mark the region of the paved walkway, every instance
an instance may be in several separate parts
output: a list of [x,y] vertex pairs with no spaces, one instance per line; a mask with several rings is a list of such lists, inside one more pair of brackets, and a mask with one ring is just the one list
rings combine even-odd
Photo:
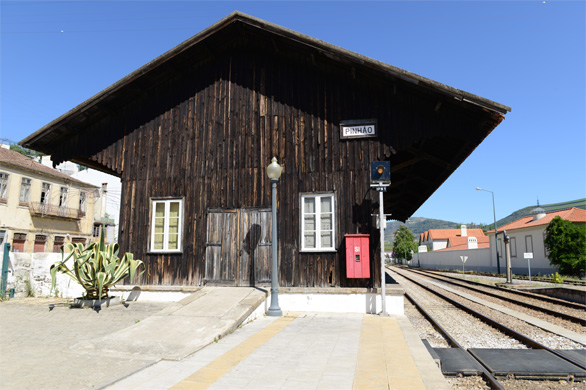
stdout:
[[150,364],[154,363],[153,359],[145,359],[139,356],[131,358],[124,358],[108,353],[103,353],[98,349],[89,354],[80,354],[71,347],[81,341],[101,337],[134,325],[163,309],[168,304],[140,302],[132,303],[127,307],[121,305],[111,306],[98,312],[88,309],[70,309],[66,304],[69,300],[41,298],[23,298],[0,302],[0,389],[4,390],[77,389],[81,390],[93,388],[113,377],[117,377]]
[[[60,305],[50,310],[48,300],[16,300],[0,303],[0,389],[224,389],[410,389],[450,389],[405,316],[382,317],[373,315],[320,313],[287,313],[282,317],[261,317],[214,341],[186,357],[166,356],[165,352],[182,343],[188,345],[191,341],[183,338],[191,331],[165,326],[165,319],[188,328],[194,324],[200,334],[205,327],[197,315],[197,307],[212,308],[208,304],[214,301],[218,304],[221,299],[218,294],[229,293],[224,287],[219,293],[213,289],[178,304],[134,302],[127,306],[113,306],[97,313],[89,309],[69,309]],[[257,298],[241,291],[240,301],[232,303],[231,308],[216,308],[216,315],[226,318],[241,318],[243,309],[237,311]],[[138,328],[142,345],[135,350],[127,349],[137,339],[131,335]],[[107,340],[119,340],[122,352],[115,352]],[[152,348],[158,340],[169,342],[167,346]]]
[[192,389],[228,390],[235,389],[319,389],[323,390],[370,389],[416,390],[421,389],[449,389],[447,383],[414,332],[405,316],[387,317],[357,314],[308,313],[288,313],[280,318],[262,317],[243,327],[234,333],[179,362],[162,361],[115,383],[106,389],[113,390],[142,389],[146,390],[165,389],[183,390]]

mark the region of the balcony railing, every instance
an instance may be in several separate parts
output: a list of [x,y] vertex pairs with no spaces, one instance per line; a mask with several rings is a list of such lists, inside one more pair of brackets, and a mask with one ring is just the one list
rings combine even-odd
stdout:
[[70,208],[64,207],[60,207],[56,205],[49,204],[45,204],[38,202],[30,202],[30,210],[31,214],[43,216],[71,219],[79,220],[85,216],[85,212],[77,209]]

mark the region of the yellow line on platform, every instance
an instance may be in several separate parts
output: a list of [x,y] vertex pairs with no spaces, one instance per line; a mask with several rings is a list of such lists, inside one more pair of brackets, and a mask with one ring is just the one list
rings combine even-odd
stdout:
[[425,390],[425,386],[421,378],[397,320],[392,317],[365,315],[363,321],[357,363],[354,380],[353,389],[358,390],[378,389],[407,390]]
[[298,313],[287,313],[287,315],[277,319],[272,323],[218,358],[172,387],[175,390],[193,390],[206,389],[226,374],[256,350],[291,323],[298,315]]

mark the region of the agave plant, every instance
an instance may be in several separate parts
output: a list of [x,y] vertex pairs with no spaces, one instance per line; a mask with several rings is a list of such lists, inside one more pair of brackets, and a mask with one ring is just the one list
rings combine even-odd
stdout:
[[[140,260],[135,260],[132,253],[125,253],[122,258],[118,258],[119,247],[118,243],[105,244],[103,228],[98,243],[92,243],[84,247],[83,244],[64,244],[61,248],[62,260],[55,263],[50,267],[52,282],[51,292],[55,287],[57,272],[67,275],[82,286],[86,292],[84,299],[99,299],[108,297],[109,288],[129,276],[132,281],[138,268],[142,266],[143,270],[139,275],[144,272],[144,263]],[[69,259],[73,263],[68,266]]]

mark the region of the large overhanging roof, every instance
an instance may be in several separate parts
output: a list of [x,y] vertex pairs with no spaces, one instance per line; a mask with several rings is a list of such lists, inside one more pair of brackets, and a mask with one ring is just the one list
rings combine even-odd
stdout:
[[[487,135],[498,125],[510,108],[506,106],[484,98],[449,86],[291,30],[239,12],[234,12],[128,75],[45,126],[21,141],[21,145],[52,155],[56,164],[65,160],[71,160],[116,175],[122,174],[96,163],[87,156],[78,156],[73,148],[63,148],[63,142],[92,123],[110,115],[115,107],[122,107],[135,99],[143,97],[149,85],[159,83],[170,74],[177,73],[194,56],[204,61],[206,54],[213,57],[220,49],[214,44],[232,38],[236,30],[239,34],[268,39],[277,51],[285,47],[301,50],[309,56],[318,56],[334,62],[392,79],[398,79],[414,88],[438,96],[439,100],[457,102],[469,111],[483,111],[488,119],[483,123],[480,137],[476,136],[468,144],[453,148],[449,143],[432,145],[428,142],[414,145],[408,150],[402,150],[394,157],[392,169],[393,184],[385,196],[396,219],[405,220],[437,189]],[[428,170],[430,176],[421,173]]]

